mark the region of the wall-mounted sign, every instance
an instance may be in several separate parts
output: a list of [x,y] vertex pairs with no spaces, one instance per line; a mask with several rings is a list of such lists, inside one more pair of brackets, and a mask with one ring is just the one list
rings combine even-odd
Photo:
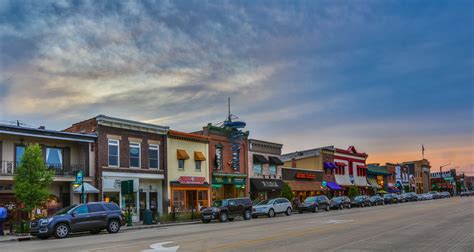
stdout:
[[212,178],[212,182],[213,186],[216,184],[234,184],[245,185],[246,183],[246,179],[244,178],[226,177],[219,177],[213,176]]
[[301,172],[297,172],[295,176],[296,178],[301,179],[315,179],[316,177],[316,175],[314,174]]
[[178,180],[180,184],[204,184],[205,182],[205,177],[189,176],[180,176]]

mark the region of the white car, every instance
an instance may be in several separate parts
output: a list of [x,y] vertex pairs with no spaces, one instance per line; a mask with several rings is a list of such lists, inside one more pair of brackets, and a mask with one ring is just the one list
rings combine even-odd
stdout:
[[288,216],[292,214],[292,205],[290,201],[288,199],[284,198],[276,198],[274,199],[270,199],[260,202],[253,207],[252,212],[252,216],[253,218],[257,218],[262,215],[266,215],[271,218],[280,213],[284,213]]
[[425,200],[432,200],[433,199],[433,195],[429,193],[424,193],[426,194],[423,194]]

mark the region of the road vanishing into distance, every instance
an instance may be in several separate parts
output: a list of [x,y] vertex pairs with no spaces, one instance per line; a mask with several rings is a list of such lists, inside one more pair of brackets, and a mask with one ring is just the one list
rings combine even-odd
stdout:
[[262,217],[248,221],[237,221],[224,223],[196,224],[124,231],[117,234],[109,234],[103,231],[100,235],[78,234],[66,239],[33,240],[20,242],[0,242],[0,251],[111,251],[115,252],[136,251],[288,251],[303,251],[474,251],[474,197],[452,198],[373,207],[346,209],[327,212],[296,214],[288,217],[283,215],[272,218]]

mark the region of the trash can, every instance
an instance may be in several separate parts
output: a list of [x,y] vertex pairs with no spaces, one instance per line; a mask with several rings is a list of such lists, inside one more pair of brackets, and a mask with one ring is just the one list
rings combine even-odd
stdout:
[[144,212],[143,220],[143,224],[145,225],[149,225],[153,224],[153,214],[151,210],[147,209]]

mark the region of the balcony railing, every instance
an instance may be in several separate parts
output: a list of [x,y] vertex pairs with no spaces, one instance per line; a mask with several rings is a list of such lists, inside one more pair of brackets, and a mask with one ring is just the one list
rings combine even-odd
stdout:
[[[54,170],[56,176],[75,176],[76,171],[82,171],[84,172],[84,176],[88,177],[89,175],[89,170],[85,165],[79,164],[55,164],[47,163],[46,165],[49,169]],[[17,162],[11,161],[1,161],[0,172],[0,176],[11,176],[15,174],[15,170],[18,165]]]

